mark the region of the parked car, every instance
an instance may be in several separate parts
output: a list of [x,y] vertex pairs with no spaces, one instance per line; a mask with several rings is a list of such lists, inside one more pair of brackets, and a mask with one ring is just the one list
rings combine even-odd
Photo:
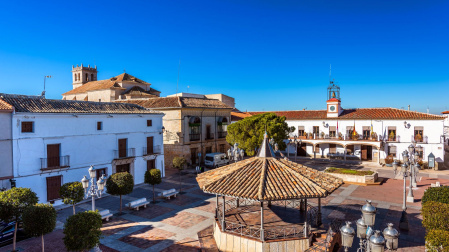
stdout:
[[229,160],[226,155],[227,154],[221,153],[209,153],[205,155],[205,165],[206,167],[217,168],[217,167],[229,164]]
[[[15,225],[15,221],[7,223],[5,222],[0,222],[0,246],[3,246],[8,244],[12,242],[13,241]],[[23,223],[19,222],[17,236],[17,241],[24,239],[26,236],[22,228],[22,224]]]

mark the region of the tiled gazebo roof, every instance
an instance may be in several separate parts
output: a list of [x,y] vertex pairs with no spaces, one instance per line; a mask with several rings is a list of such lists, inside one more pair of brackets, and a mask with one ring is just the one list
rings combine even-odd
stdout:
[[[213,194],[223,195],[260,201],[277,200],[287,200],[292,199],[325,197],[338,188],[343,182],[342,180],[333,176],[313,169],[293,162],[281,159],[277,159],[271,156],[271,152],[268,151],[263,154],[259,151],[259,156],[205,172],[197,176],[197,180],[201,189],[205,192]],[[268,140],[266,137],[263,142],[261,149],[269,149]]]

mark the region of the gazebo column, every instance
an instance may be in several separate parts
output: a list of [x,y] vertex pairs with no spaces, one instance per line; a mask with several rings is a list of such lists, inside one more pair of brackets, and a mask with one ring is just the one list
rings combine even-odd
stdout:
[[322,224],[322,220],[321,205],[321,199],[319,196],[318,201],[318,211],[317,222],[317,226],[320,226]]
[[304,205],[304,200],[302,199],[300,199],[300,211],[301,213],[304,212],[304,208],[305,210]]
[[222,231],[226,230],[225,229],[225,196],[222,196],[223,201],[222,212]]
[[315,152],[316,148],[315,146],[316,146],[314,143],[313,147],[314,159],[316,159],[316,150]]
[[261,202],[261,224],[260,235],[261,241],[264,241],[264,215],[263,207],[263,203],[261,200],[260,204]]

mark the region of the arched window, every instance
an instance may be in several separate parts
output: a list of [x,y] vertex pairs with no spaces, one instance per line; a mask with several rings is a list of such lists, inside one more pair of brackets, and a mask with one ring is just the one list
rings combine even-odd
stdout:
[[218,117],[217,124],[217,128],[218,138],[225,138],[227,134],[227,129],[228,121],[227,117]]
[[86,78],[85,79],[86,82],[89,81],[87,72],[85,75]]
[[77,74],[75,72],[74,76],[74,80],[76,83],[77,79]]
[[78,81],[81,81],[80,74],[79,72],[78,75]]
[[191,117],[190,116],[189,123],[190,133],[189,137],[190,141],[196,141],[200,140],[201,136],[201,120],[199,117],[195,116]]
[[89,80],[94,81],[94,76],[95,75],[91,74],[91,79]]

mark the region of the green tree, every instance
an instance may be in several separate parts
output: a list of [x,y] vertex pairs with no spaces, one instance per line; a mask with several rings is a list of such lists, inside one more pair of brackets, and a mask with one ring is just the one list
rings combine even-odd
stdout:
[[63,200],[64,204],[68,204],[72,205],[73,209],[73,214],[75,214],[75,205],[79,202],[83,200],[84,196],[84,190],[81,182],[70,182],[62,185],[60,189],[60,195]]
[[82,251],[89,250],[93,248],[99,244],[101,236],[101,232],[102,222],[101,215],[96,211],[87,211],[78,213],[67,218],[64,228],[63,232],[65,236],[63,237],[64,244],[68,251]]
[[134,184],[134,180],[132,175],[127,172],[119,172],[121,173],[116,173],[112,175],[107,179],[106,184],[106,188],[108,193],[112,195],[119,195],[120,197],[120,215],[122,212],[122,195],[126,195],[131,193],[133,190]]
[[34,205],[38,202],[38,198],[36,194],[29,188],[20,188],[16,187],[6,191],[0,192],[0,219],[7,222],[12,221],[16,221],[15,226],[13,242],[13,251],[17,250],[16,249],[16,241],[18,225],[19,219],[21,218],[24,211],[27,207]]
[[283,150],[287,147],[283,140],[288,139],[289,134],[295,131],[295,127],[289,127],[284,116],[280,117],[273,113],[264,113],[262,114],[254,115],[241,120],[228,126],[227,131],[228,133],[226,139],[229,144],[233,145],[238,142],[239,148],[244,149],[249,156],[255,155],[255,149],[259,147],[263,140],[265,131],[266,130],[270,138],[273,138],[278,145],[280,150]]
[[42,203],[26,208],[23,214],[22,219],[25,231],[28,234],[35,237],[41,236],[42,246],[42,251],[44,251],[44,235],[53,231],[56,225],[56,211],[54,207],[50,204],[42,204]]
[[150,171],[146,171],[145,174],[144,182],[148,184],[153,186],[153,204],[155,201],[155,189],[154,191],[155,185],[162,183],[161,173],[159,169],[150,169]]
[[185,166],[187,162],[185,158],[181,156],[182,157],[175,157],[172,162],[173,162],[173,167],[174,167],[179,170],[180,188],[180,193],[182,190],[182,186],[181,173]]

